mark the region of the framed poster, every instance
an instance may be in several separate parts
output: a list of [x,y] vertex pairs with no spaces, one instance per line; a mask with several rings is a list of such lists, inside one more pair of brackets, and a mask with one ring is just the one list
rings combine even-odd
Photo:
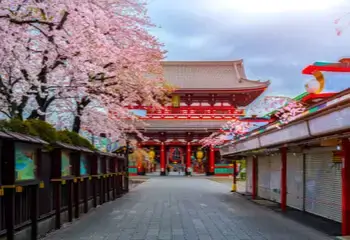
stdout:
[[70,153],[69,151],[65,151],[63,150],[61,154],[61,176],[63,177],[72,175],[71,174],[71,170],[70,157]]
[[81,153],[80,156],[80,175],[88,175],[88,161],[86,155],[86,154]]
[[30,144],[16,143],[15,146],[15,177],[16,181],[27,180],[32,180],[36,179],[36,154],[37,148]]

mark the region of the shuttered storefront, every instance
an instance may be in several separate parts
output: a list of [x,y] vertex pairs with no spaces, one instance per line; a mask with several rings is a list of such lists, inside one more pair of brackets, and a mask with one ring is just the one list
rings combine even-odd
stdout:
[[308,153],[305,156],[305,211],[330,219],[341,223],[341,164],[334,164],[332,161],[333,156],[331,151],[324,152]]
[[288,153],[287,158],[287,205],[293,208],[300,209],[298,210],[303,210],[304,198],[303,196],[304,192],[303,169],[303,156],[305,156],[301,153]]
[[252,182],[253,176],[253,157],[250,156],[246,158],[246,170],[247,174],[246,179],[246,192],[248,193],[252,193],[252,189],[253,180]]
[[271,195],[270,188],[270,160],[268,156],[259,156],[258,159],[258,196],[265,199],[270,199]]
[[270,173],[271,171],[270,178],[270,200],[281,203],[280,202],[281,200],[280,196],[281,188],[281,155],[279,154],[274,154],[269,157],[270,159]]

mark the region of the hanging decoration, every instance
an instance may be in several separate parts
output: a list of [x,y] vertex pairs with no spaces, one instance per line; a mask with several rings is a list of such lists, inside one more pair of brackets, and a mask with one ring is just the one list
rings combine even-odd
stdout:
[[318,71],[316,71],[311,74],[315,77],[315,78],[309,81],[305,86],[306,91],[309,93],[318,94],[322,92],[324,88],[325,84],[325,80],[323,75],[322,72]]

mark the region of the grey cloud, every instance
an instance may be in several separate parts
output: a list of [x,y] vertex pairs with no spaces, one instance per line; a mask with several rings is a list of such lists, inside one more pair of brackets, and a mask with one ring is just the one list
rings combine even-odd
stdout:
[[338,9],[327,12],[315,12],[272,14],[260,14],[261,18],[258,19],[252,15],[246,15],[234,12],[211,12],[202,8],[199,1],[187,1],[181,0],[172,5],[166,5],[164,1],[153,2],[151,6],[151,15],[154,22],[162,27],[155,32],[164,43],[169,51],[168,60],[230,60],[243,58],[248,75],[251,79],[271,80],[272,84],[269,90],[270,94],[278,94],[293,96],[303,92],[304,81],[310,77],[301,75],[301,70],[307,65],[317,61],[336,61],[339,57],[350,56],[350,29],[340,37],[336,37],[334,19],[342,14]]

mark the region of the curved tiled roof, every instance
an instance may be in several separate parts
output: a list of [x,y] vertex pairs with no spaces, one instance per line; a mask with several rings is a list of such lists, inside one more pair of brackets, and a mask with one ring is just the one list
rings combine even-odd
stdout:
[[212,89],[235,90],[254,89],[265,88],[271,83],[268,81],[264,82],[248,80],[246,76],[243,64],[243,60],[238,60],[234,61],[165,61],[162,63],[164,68],[164,76],[167,81],[180,89]]

